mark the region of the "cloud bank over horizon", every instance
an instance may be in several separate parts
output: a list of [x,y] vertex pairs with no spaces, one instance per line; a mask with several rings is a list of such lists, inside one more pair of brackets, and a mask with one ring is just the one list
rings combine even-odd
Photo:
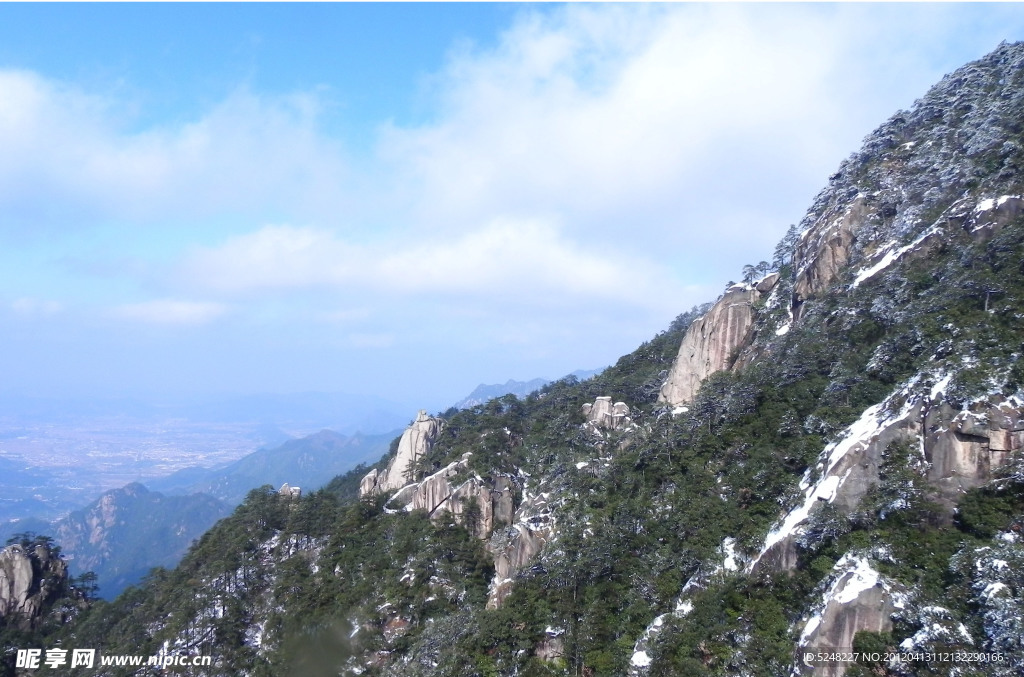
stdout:
[[[0,235],[4,244],[3,322],[13,390],[236,392],[331,390],[406,393],[440,403],[479,382],[545,376],[606,364],[664,327],[677,314],[716,295],[744,264],[766,259],[788,225],[797,221],[829,174],[872,128],[919,96],[945,73],[1024,32],[1024,19],[1005,6],[870,6],[570,5],[519,9],[505,30],[466,41],[454,35],[438,69],[420,76],[418,113],[361,119],[345,102],[359,99],[330,81],[283,91],[261,90],[257,78],[240,81],[190,113],[150,111],[134,87],[102,87],[0,62]],[[268,36],[288,27],[267,24]]]

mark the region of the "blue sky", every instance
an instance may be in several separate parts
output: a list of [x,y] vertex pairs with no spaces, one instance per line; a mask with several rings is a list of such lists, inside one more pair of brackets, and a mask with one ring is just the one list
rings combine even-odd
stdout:
[[552,376],[611,363],[699,301],[712,300],[743,265],[769,258],[774,244],[865,134],[954,68],[1024,34],[1024,13],[1019,5],[730,5],[300,4],[270,5],[0,4],[0,391],[7,395],[175,399],[264,392],[336,391],[373,394],[437,409],[481,383]]

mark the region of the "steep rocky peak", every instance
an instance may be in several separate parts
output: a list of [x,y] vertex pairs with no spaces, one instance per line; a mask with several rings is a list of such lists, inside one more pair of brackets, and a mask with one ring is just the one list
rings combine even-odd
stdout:
[[[991,54],[944,77],[907,111],[899,111],[865,139],[861,149],[843,161],[800,222],[801,232],[790,253],[790,278],[780,285],[778,275],[769,276],[770,284],[731,286],[706,315],[693,323],[685,335],[677,358],[661,390],[659,400],[677,408],[691,402],[702,382],[714,372],[748,365],[756,356],[771,353],[764,347],[806,314],[805,305],[836,284],[861,285],[902,260],[929,255],[930,248],[963,230],[975,241],[985,241],[1024,211],[1024,197],[1019,192],[1019,178],[1024,167],[1024,43],[1002,44]],[[785,322],[757,337],[757,301],[775,287],[788,297],[779,300],[789,308]]]
[[1024,165],[1024,43],[1002,44],[993,53],[946,76],[907,111],[899,111],[866,138],[861,149],[842,163],[801,221],[803,232],[793,257],[795,274],[793,301],[796,307],[828,287],[846,265],[880,260],[894,249],[887,244],[905,245],[938,223],[947,222],[950,208],[966,197],[972,207],[1006,194]]
[[417,461],[428,453],[440,434],[444,423],[442,419],[429,416],[425,410],[420,410],[416,418],[401,436],[396,454],[383,472],[373,470],[364,477],[360,484],[360,493],[361,497],[397,490],[405,486],[414,480],[414,473]]

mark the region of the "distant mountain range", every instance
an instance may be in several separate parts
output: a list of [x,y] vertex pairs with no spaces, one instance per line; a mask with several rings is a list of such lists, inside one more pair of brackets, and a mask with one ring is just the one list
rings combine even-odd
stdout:
[[360,435],[346,436],[327,429],[307,437],[290,440],[272,449],[260,449],[220,469],[188,468],[167,477],[150,482],[150,488],[136,482],[104,493],[89,505],[55,521],[34,517],[0,524],[0,543],[19,533],[29,532],[51,536],[67,557],[73,574],[78,575],[87,571],[96,572],[102,597],[113,598],[128,586],[139,582],[151,568],[175,566],[191,543],[245,498],[249,491],[267,484],[278,487],[285,483],[308,492],[318,488],[361,463],[376,461],[388,451],[391,440],[401,432],[369,436]]
[[[400,426],[409,420],[408,411],[401,415],[379,402],[355,402],[350,396],[317,394],[286,396],[255,396],[220,402],[207,409],[174,410],[195,420],[243,420],[303,424],[334,419],[350,421],[344,427],[365,426],[370,429],[393,425],[390,433],[345,435],[328,429],[269,448],[262,448],[227,465],[215,468],[189,467],[143,484],[136,482],[103,493],[91,503],[56,520],[48,519],[53,507],[33,513],[38,516],[0,523],[0,542],[16,534],[29,532],[51,536],[69,561],[72,574],[96,572],[101,596],[112,599],[127,587],[137,583],[154,567],[171,567],[176,565],[193,541],[245,499],[249,491],[267,484],[277,488],[285,483],[309,493],[362,463],[372,464],[388,453],[391,442],[403,432]],[[479,386],[455,407],[468,408],[510,393],[522,398],[551,382],[538,377],[531,380]],[[46,473],[0,457],[0,470],[8,481],[15,479],[27,488],[43,486]],[[37,401],[26,409],[36,415],[54,414],[53,402]],[[136,404],[129,407],[132,415],[145,415],[163,411]],[[579,370],[570,375],[584,381],[602,370]],[[268,431],[268,438],[284,435],[279,431]],[[34,500],[29,496],[19,498],[12,495],[7,500]],[[83,416],[103,410],[82,410]],[[76,411],[73,407],[64,412],[71,416]],[[336,412],[348,408],[343,417]]]
[[267,484],[277,487],[284,483],[307,490],[316,489],[362,462],[374,462],[387,452],[391,441],[401,433],[401,428],[386,434],[346,436],[330,430],[324,430],[304,438],[290,440],[273,449],[260,449],[220,469],[186,468],[167,477],[148,482],[150,488],[172,494],[205,493],[232,505],[240,503],[251,489]]
[[[548,384],[550,380],[542,378],[535,378],[528,381],[518,381],[510,379],[505,384],[480,384],[466,397],[453,405],[457,409],[465,409],[482,404],[492,399],[509,394],[513,394],[520,398],[524,397]],[[601,373],[604,368],[592,370],[581,370],[573,371],[570,375],[582,381]]]
[[208,495],[168,496],[150,491],[138,482],[105,493],[86,507],[52,523],[36,519],[29,519],[1,525],[0,536],[5,541],[16,533],[32,532],[51,536],[69,561],[71,572],[76,575],[89,571],[96,573],[102,597],[113,598],[128,586],[137,583],[155,566],[174,567],[192,542],[219,520],[231,513],[231,506]]

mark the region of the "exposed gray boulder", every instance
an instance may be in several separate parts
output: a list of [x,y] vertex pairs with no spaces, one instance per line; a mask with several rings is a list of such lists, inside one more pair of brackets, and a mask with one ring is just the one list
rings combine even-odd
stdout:
[[545,545],[554,534],[555,524],[546,492],[527,497],[515,512],[513,524],[509,528],[494,532],[488,544],[488,549],[494,556],[495,573],[490,588],[487,608],[498,608],[511,591],[516,575],[527,567],[540,553]]
[[397,492],[387,503],[386,509],[407,511],[424,510],[432,520],[440,520],[449,516],[466,527],[478,538],[485,539],[490,536],[498,522],[508,524],[513,513],[513,488],[508,478],[500,476],[490,482],[469,471],[468,461],[471,454],[467,453],[463,458],[426,477],[420,482],[407,485]]
[[848,261],[856,234],[871,213],[868,208],[866,196],[858,195],[849,203],[841,196],[820,213],[809,229],[805,230],[794,254],[794,266],[797,272],[793,293],[794,303],[797,307],[810,297],[824,290],[835,278]]
[[928,466],[927,478],[939,491],[939,495],[951,512],[964,491],[985,485],[993,479],[995,471],[1006,464],[1013,453],[1024,447],[1024,432],[1022,424],[1024,409],[1017,402],[997,397],[990,401],[980,401],[971,404],[968,409],[958,411],[946,404],[930,411],[926,417],[923,447]]
[[612,403],[610,396],[598,396],[593,404],[589,403],[584,404],[582,408],[584,414],[587,418],[588,423],[595,427],[611,430],[623,429],[632,424],[629,406],[623,402]]

